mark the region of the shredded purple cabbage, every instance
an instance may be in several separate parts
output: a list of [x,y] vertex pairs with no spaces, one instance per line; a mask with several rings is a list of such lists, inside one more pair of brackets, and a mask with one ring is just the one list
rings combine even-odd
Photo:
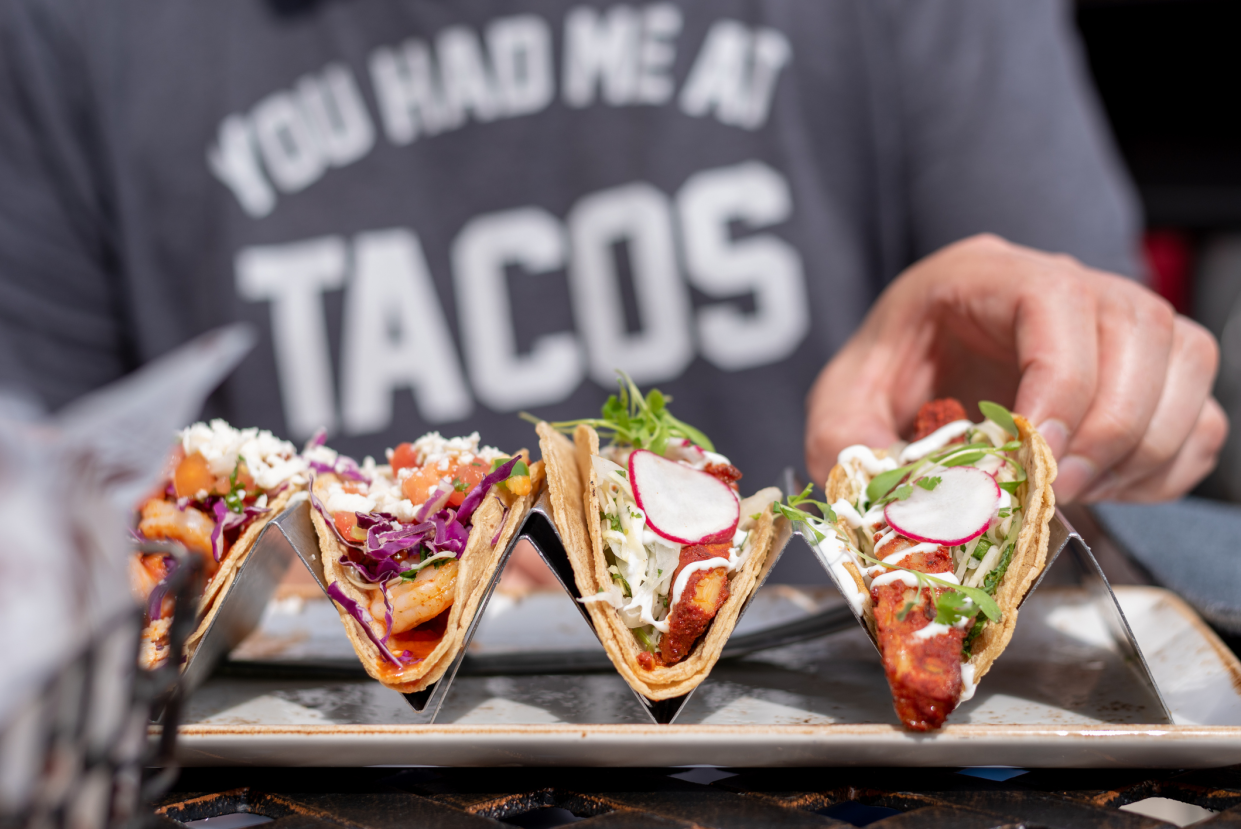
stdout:
[[176,503],[177,508],[181,511],[184,512],[189,505],[191,500],[188,496],[177,498]]
[[342,478],[368,484],[372,482],[370,478],[362,473],[357,463],[352,458],[342,455],[338,455],[334,463],[330,464],[315,460],[308,460],[308,466],[311,471],[323,474],[335,474]]
[[337,583],[333,582],[327,588],[328,595],[342,608],[360,623],[367,636],[379,650],[383,656],[400,668],[404,663],[386,647],[387,635],[382,640],[377,638],[369,623],[374,620],[369,611],[344,594]]
[[148,540],[137,528],[130,528],[129,531],[132,540],[138,543],[142,543]]
[[489,474],[480,482],[478,486],[467,495],[458,511],[458,520],[463,524],[468,523],[474,512],[482,503],[492,486],[507,479],[516,463],[521,460],[520,456],[515,456]]
[[232,512],[221,497],[214,502],[211,508],[215,518],[215,526],[211,535],[212,550],[215,561],[219,562],[223,556],[222,541],[224,532],[243,525],[255,517],[270,512],[270,508],[263,508],[252,506],[245,506],[241,514]]
[[415,516],[415,522],[424,522],[431,514],[439,512],[444,507],[454,491],[453,487],[449,484],[441,483],[424,504],[419,509]]
[[[465,551],[469,536],[468,522],[493,485],[506,479],[519,458],[514,457],[482,480],[466,497],[458,511],[445,506],[454,491],[451,486],[441,485],[418,511],[413,524],[403,524],[393,515],[380,512],[371,513],[355,512],[357,526],[366,532],[366,542],[361,545],[344,538],[336,527],[334,517],[315,495],[313,474],[310,486],[311,502],[344,544],[360,553],[356,558],[347,554],[339,559],[342,565],[353,569],[362,580],[379,586],[385,602],[385,636],[381,639],[376,638],[367,621],[373,617],[350,600],[333,583],[328,592],[348,612],[361,622],[371,639],[394,664],[407,662],[410,655],[407,650],[399,657],[393,655],[386,647],[392,625],[392,608],[385,583],[417,568],[417,562],[448,552],[458,559]],[[311,469],[317,472],[332,471],[317,468],[324,465],[311,462]],[[396,561],[396,555],[412,552],[404,561]]]
[[147,611],[148,624],[157,620],[161,617],[162,603],[168,591],[168,582],[179,566],[175,558],[165,555],[164,559],[168,568],[163,579],[156,584],[148,598]]

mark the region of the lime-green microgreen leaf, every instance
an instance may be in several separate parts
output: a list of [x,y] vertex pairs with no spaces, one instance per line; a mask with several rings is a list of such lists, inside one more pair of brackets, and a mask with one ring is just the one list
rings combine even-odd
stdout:
[[932,491],[940,484],[942,479],[937,476],[933,477],[920,478],[916,483],[918,486],[928,491]]
[[989,401],[980,401],[977,406],[985,417],[998,425],[1011,435],[1018,437],[1019,433],[1012,415],[1010,411],[1002,405]]

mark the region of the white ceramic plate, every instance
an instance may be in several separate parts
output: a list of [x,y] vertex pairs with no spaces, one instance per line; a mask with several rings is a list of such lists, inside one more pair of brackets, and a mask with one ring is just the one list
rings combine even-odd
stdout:
[[[1117,595],[1176,721],[1175,725],[1147,725],[1153,716],[1133,693],[1130,670],[1111,647],[1103,622],[1080,589],[1044,586],[1024,605],[1013,641],[971,699],[934,735],[913,735],[898,726],[878,657],[861,629],[719,665],[688,703],[675,726],[652,726],[620,678],[612,674],[457,678],[436,725],[409,725],[409,710],[401,696],[367,680],[326,683],[228,679],[212,679],[191,699],[177,746],[184,765],[567,765],[634,766],[689,765],[952,765],[1209,767],[1241,763],[1241,663],[1179,598],[1155,587],[1118,587]],[[494,598],[472,647],[478,652],[597,647],[592,635],[563,592]],[[327,601],[283,599],[270,606],[261,629],[233,655],[267,660],[348,658],[352,652]],[[738,631],[743,632],[804,614],[838,599],[835,593],[769,587],[760,592]]]

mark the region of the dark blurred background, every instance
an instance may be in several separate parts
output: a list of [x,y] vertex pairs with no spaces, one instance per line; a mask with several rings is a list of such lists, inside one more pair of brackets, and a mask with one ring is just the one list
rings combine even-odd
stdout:
[[1183,312],[1207,326],[1221,342],[1222,362],[1216,393],[1233,422],[1233,430],[1218,469],[1195,494],[1241,503],[1241,119],[1235,112],[1241,103],[1241,3],[1236,0],[1078,0],[1077,18],[1092,72],[1117,141],[1138,188],[1146,216],[1145,257],[1149,283]]

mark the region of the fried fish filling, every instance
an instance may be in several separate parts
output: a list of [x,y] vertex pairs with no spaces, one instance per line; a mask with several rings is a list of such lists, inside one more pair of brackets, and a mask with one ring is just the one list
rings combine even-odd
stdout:
[[[962,690],[961,652],[966,631],[954,627],[931,636],[921,637],[916,633],[931,624],[936,614],[931,589],[938,595],[944,589],[912,587],[901,580],[879,585],[871,591],[875,619],[884,668],[891,690],[897,715],[905,726],[918,732],[938,729],[956,706]],[[899,562],[902,567],[929,574],[952,573],[952,555],[942,546],[936,551],[912,553]],[[915,541],[898,536],[877,551],[876,557],[889,556],[915,545]]]
[[[668,617],[669,631],[660,640],[660,657],[664,665],[673,665],[687,657],[729,596],[727,567],[721,567],[708,570],[699,570],[690,574],[680,599],[671,610]],[[682,548],[677,568],[673,576],[673,584],[688,564],[713,558],[729,559],[729,543],[705,545],[688,545]]]

